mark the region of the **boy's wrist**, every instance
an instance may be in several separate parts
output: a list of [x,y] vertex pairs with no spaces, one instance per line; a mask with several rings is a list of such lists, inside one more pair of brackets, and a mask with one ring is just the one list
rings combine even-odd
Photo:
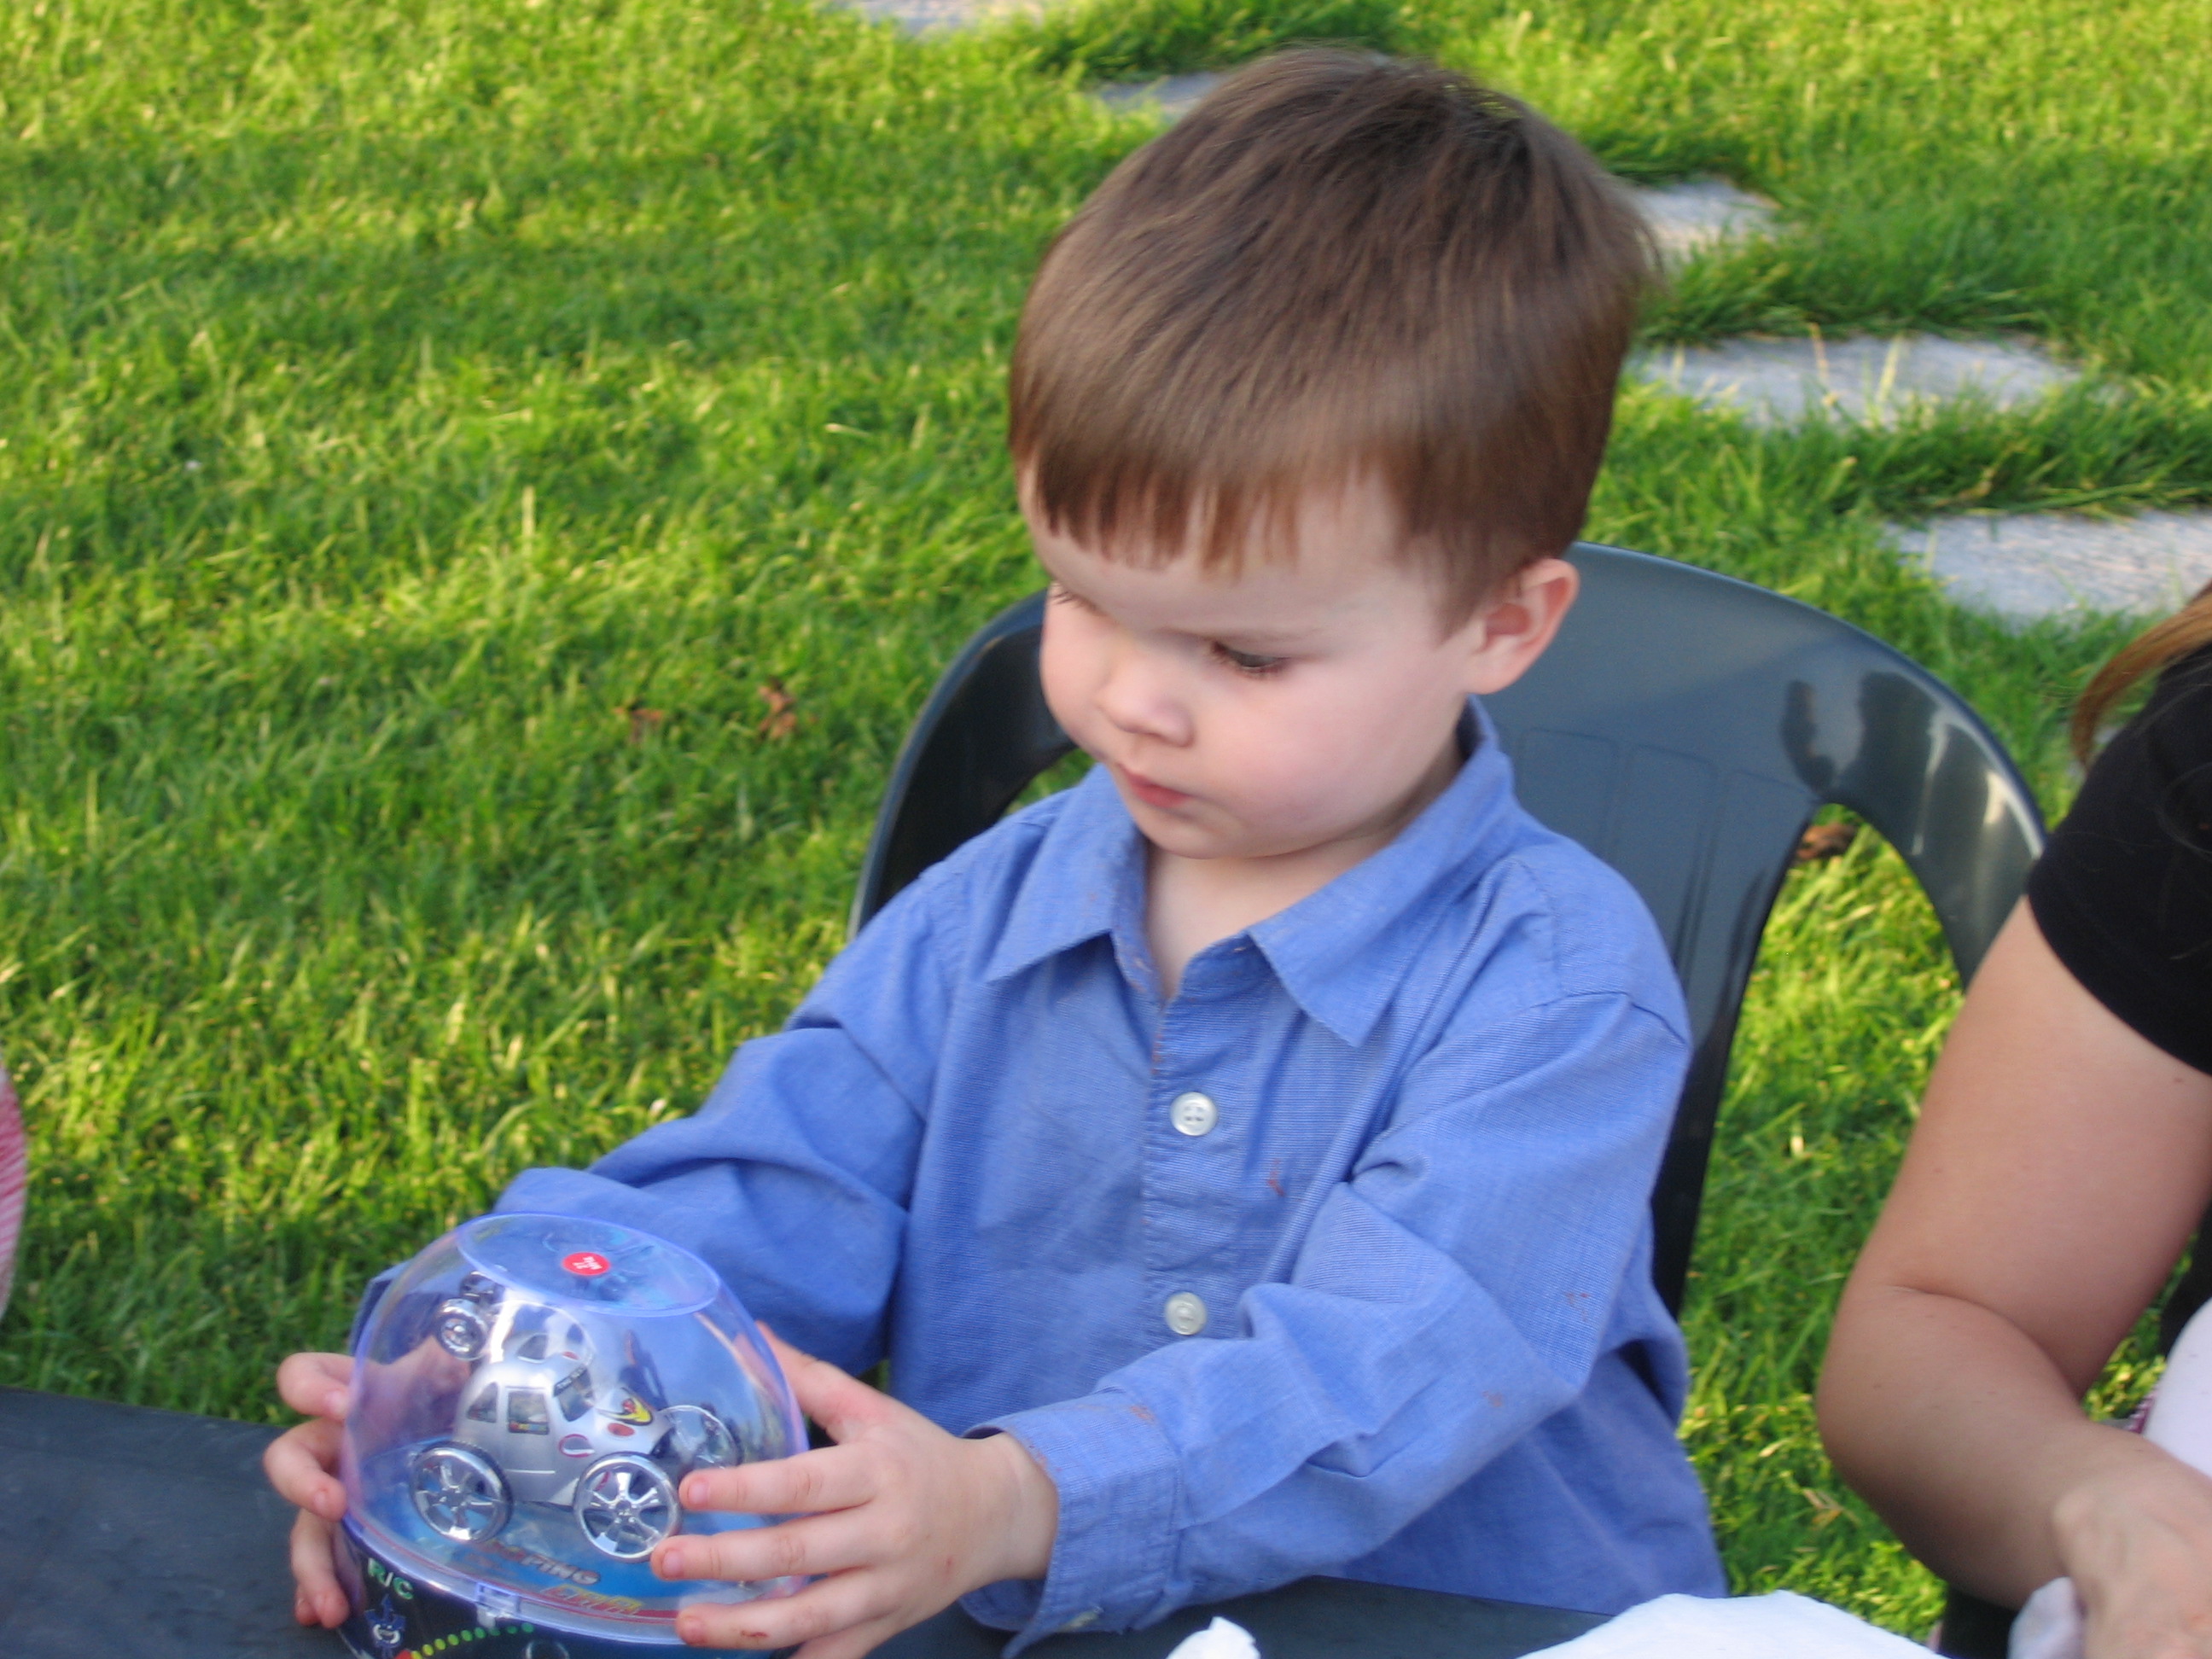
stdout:
[[1057,1531],[1059,1502],[1057,1486],[1016,1436],[1001,1431],[971,1442],[990,1472],[996,1547],[984,1565],[988,1576],[981,1582],[1043,1579],[1048,1571]]

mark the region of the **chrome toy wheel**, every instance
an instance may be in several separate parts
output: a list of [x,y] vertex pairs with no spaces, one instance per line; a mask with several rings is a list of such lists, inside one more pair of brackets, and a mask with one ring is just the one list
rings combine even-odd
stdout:
[[666,1447],[684,1473],[696,1468],[717,1468],[734,1466],[744,1460],[735,1437],[714,1412],[701,1406],[680,1405],[667,1407],[663,1414],[672,1425]]
[[449,1352],[464,1360],[473,1360],[482,1352],[488,1334],[488,1325],[476,1307],[459,1297],[447,1300],[439,1307],[435,1329],[439,1343]]
[[590,1466],[577,1482],[573,1505],[578,1525],[592,1546],[605,1554],[623,1561],[645,1559],[659,1541],[674,1531],[681,1515],[672,1482],[657,1463],[635,1453],[615,1453],[603,1456]]
[[497,1467],[481,1453],[455,1442],[441,1442],[416,1453],[412,1463],[411,1493],[417,1513],[435,1532],[456,1542],[473,1543],[495,1535],[503,1528],[513,1510],[507,1482]]

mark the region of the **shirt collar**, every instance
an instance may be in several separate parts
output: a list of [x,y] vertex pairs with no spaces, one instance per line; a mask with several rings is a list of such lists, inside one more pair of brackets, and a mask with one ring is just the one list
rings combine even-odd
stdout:
[[[1389,935],[1429,908],[1424,901],[1455,872],[1487,865],[1511,812],[1512,771],[1486,711],[1471,698],[1461,735],[1472,751],[1449,785],[1390,843],[1291,907],[1201,953],[1200,960],[1245,938],[1259,947],[1276,976],[1304,1012],[1350,1045],[1364,1042],[1398,987],[1411,951],[1390,948]],[[1141,949],[1145,872],[1144,844],[1103,768],[1096,768],[1073,790],[1040,846],[986,971],[994,981],[1103,934],[1115,937],[1123,971],[1140,982],[1151,976],[1150,956]]]
[[1034,854],[1030,870],[1018,886],[1006,927],[991,953],[986,979],[996,981],[1101,935],[1112,935],[1118,921],[1141,932],[1146,861],[1142,840],[1103,767],[1096,767],[1070,789]]
[[1392,939],[1431,908],[1425,901],[1456,873],[1487,866],[1512,809],[1511,769],[1486,712],[1472,699],[1462,732],[1472,750],[1450,785],[1389,843],[1304,899],[1248,930],[1285,987],[1306,1012],[1349,1044],[1363,1042],[1397,989],[1413,951],[1392,946]]

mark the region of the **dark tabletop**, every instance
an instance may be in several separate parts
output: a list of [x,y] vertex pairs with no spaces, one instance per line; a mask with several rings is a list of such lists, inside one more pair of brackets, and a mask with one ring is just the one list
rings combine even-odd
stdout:
[[[295,1626],[283,1542],[289,1513],[263,1481],[259,1454],[276,1431],[264,1426],[12,1389],[0,1389],[0,1656],[21,1659],[339,1659],[344,1650],[333,1636]],[[1056,1636],[1030,1650],[1040,1659],[1157,1659],[1218,1612],[1249,1629],[1267,1659],[1510,1659],[1571,1638],[1600,1622],[1590,1615],[1328,1579],[1310,1579],[1272,1592],[1180,1613],[1144,1632]],[[952,1609],[878,1649],[879,1659],[996,1659],[1006,1636],[976,1626]]]

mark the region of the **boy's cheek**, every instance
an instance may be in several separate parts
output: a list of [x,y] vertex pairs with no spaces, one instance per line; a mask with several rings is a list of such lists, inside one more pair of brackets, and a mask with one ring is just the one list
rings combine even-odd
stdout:
[[1089,693],[1089,688],[1072,676],[1053,677],[1046,675],[1042,683],[1047,706],[1061,729],[1073,744],[1095,761],[1103,762],[1114,747],[1115,731]]
[[1054,632],[1048,623],[1039,660],[1040,678],[1047,705],[1065,732],[1089,752],[1096,752],[1084,733],[1088,723],[1089,697],[1084,694],[1085,678],[1079,653],[1065,646],[1057,650],[1053,648]]
[[1333,796],[1342,789],[1358,758],[1337,742],[1325,710],[1286,708],[1234,719],[1216,719],[1200,734],[1208,776],[1222,794],[1255,811],[1292,811],[1320,796]]

